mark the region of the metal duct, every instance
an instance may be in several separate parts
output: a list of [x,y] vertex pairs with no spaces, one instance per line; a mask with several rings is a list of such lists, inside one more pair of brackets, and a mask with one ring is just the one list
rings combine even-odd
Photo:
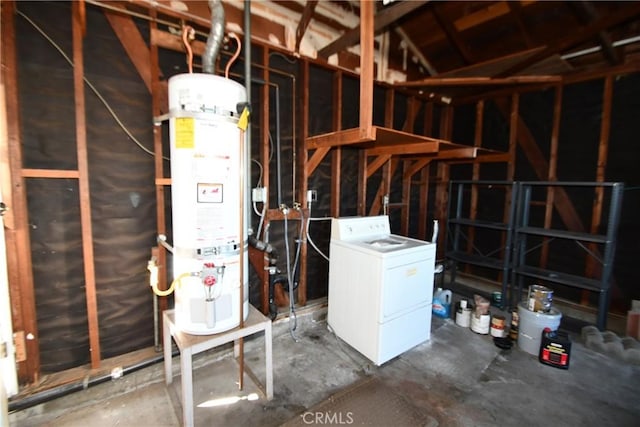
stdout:
[[211,28],[207,40],[205,50],[202,57],[203,65],[203,72],[210,74],[215,74],[215,62],[221,46],[224,35],[224,27],[225,15],[221,0],[209,0],[209,7],[211,11]]

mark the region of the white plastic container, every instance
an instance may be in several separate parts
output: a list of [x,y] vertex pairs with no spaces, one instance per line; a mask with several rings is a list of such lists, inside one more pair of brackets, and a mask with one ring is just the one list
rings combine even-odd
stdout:
[[543,330],[548,327],[552,330],[557,330],[561,322],[562,314],[558,311],[552,308],[546,313],[542,313],[530,311],[525,303],[518,304],[519,326],[518,337],[517,339],[518,347],[531,354],[538,356],[540,350],[541,336]]
[[484,314],[477,316],[474,312],[471,316],[470,328],[473,332],[484,335],[489,334],[490,328],[490,321],[491,317],[490,314]]
[[456,314],[455,321],[458,326],[465,327],[470,327],[470,323],[472,314],[472,309],[469,307],[467,307],[467,300],[461,300],[457,309]]

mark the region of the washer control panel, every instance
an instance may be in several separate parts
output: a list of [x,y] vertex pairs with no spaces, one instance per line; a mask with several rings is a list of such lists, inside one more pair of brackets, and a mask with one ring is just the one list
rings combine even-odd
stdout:
[[385,215],[380,216],[360,217],[352,217],[332,218],[331,240],[360,240],[380,236],[385,236],[390,234],[390,229],[389,218]]

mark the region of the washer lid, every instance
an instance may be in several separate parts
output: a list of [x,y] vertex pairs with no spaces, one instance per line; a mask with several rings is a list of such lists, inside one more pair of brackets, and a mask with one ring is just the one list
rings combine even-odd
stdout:
[[376,237],[357,241],[343,242],[344,243],[367,250],[385,254],[404,251],[410,251],[416,248],[423,247],[427,245],[433,245],[433,243],[410,238],[404,236],[394,235],[389,235]]
[[366,242],[373,247],[378,248],[385,249],[383,248],[392,249],[396,249],[407,244],[406,240],[402,240],[391,237],[385,237],[377,239]]

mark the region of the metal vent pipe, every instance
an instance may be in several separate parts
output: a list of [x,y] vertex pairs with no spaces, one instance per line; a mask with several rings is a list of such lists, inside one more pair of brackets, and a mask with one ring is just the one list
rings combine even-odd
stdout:
[[203,66],[204,73],[213,74],[215,73],[215,64],[224,36],[224,31],[225,13],[221,0],[209,0],[208,4],[211,11],[211,28],[207,40],[205,50],[202,56]]

